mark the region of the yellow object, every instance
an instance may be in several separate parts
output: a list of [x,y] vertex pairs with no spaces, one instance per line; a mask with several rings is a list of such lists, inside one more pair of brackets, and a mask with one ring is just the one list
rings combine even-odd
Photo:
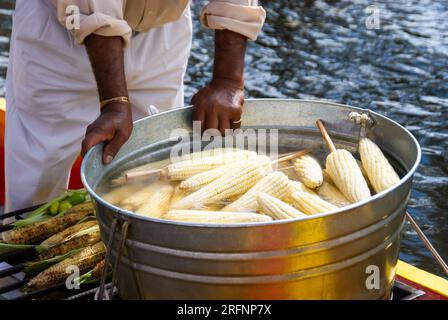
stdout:
[[157,181],[154,185],[155,190],[151,194],[145,201],[146,202],[135,211],[138,213],[145,216],[157,218],[161,217],[167,210],[174,192],[174,188],[169,182],[165,181]]
[[314,214],[326,212],[335,210],[338,208],[332,204],[320,198],[319,196],[310,194],[305,192],[300,193],[294,193],[291,197],[294,207],[309,215]]
[[222,211],[239,212],[245,212],[256,211],[258,207],[257,198],[259,193],[263,192],[278,198],[283,199],[289,196],[293,193],[294,189],[288,177],[284,173],[280,172],[274,172],[269,174],[258,182],[257,184],[238,199],[230,204],[223,208]]
[[398,183],[400,179],[398,175],[378,146],[371,140],[367,138],[361,138],[359,145],[359,151],[362,164],[373,187],[376,192],[380,192]]
[[321,186],[317,189],[317,194],[323,199],[329,202],[338,207],[343,207],[349,205],[350,203],[346,197],[335,187],[333,185],[326,181],[324,181]]
[[183,222],[208,223],[221,223],[225,224],[240,223],[246,223],[261,222],[272,221],[271,217],[264,215],[255,213],[239,212],[232,212],[210,211],[186,210],[173,210],[164,215],[162,218],[169,220]]
[[266,170],[263,165],[255,161],[247,160],[249,161],[241,161],[242,165],[237,167],[235,170],[228,172],[224,175],[202,188],[189,195],[173,204],[170,209],[198,209],[208,204],[218,203],[233,196],[245,193],[267,174]]
[[326,163],[326,169],[333,182],[349,201],[353,203],[369,198],[371,196],[369,188],[355,159],[349,151],[343,149],[339,149],[329,154],[327,158]]
[[169,178],[174,181],[179,180],[184,180],[197,174],[210,170],[214,169],[220,166],[247,159],[257,156],[256,152],[242,150],[241,151],[218,154],[218,155],[207,157],[203,157],[196,159],[177,162],[169,165],[167,169]]
[[60,232],[55,234],[41,243],[41,245],[53,246],[58,244],[62,242],[68,237],[75,234],[80,231],[87,229],[96,225],[98,225],[97,224],[96,220],[92,220],[90,221],[85,222],[77,224],[76,224]]
[[122,96],[118,97],[115,97],[101,101],[100,103],[100,107],[101,109],[107,105],[108,104],[114,102],[125,103],[130,104],[130,101],[128,97],[126,96]]
[[266,215],[271,216],[274,220],[290,219],[302,217],[306,217],[307,215],[301,212],[290,205],[277,198],[262,192],[258,194],[257,200],[259,207],[259,212]]
[[323,180],[322,168],[318,162],[315,158],[309,155],[304,155],[294,160],[294,164],[295,170],[300,181],[307,187],[312,189],[316,189],[322,184]]
[[120,206],[124,209],[133,211],[144,205],[149,198],[151,197],[154,192],[156,192],[158,187],[159,187],[158,183],[151,183],[151,184],[145,187],[144,187],[139,191],[135,192],[127,197],[122,201],[120,202]]
[[397,275],[398,275],[417,284],[433,291],[448,298],[448,280],[425,271],[420,269],[398,259],[397,268]]

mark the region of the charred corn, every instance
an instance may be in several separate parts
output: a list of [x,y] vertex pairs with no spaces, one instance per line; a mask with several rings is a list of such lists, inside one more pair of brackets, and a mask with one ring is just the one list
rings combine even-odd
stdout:
[[17,244],[33,244],[38,243],[55,234],[73,225],[85,217],[94,213],[93,207],[92,203],[88,206],[82,204],[82,205],[75,206],[68,211],[65,215],[51,218],[45,221],[36,223],[25,227],[11,230],[3,233],[3,239],[6,243]]
[[222,211],[237,212],[245,212],[256,211],[258,207],[257,198],[259,193],[263,192],[276,197],[283,199],[287,197],[293,193],[294,189],[288,177],[284,173],[280,172],[274,172],[269,174],[258,182],[255,186],[248,191],[237,200],[223,208]]
[[96,220],[93,220],[85,222],[77,224],[76,224],[52,236],[41,243],[41,245],[48,246],[53,246],[63,242],[68,236],[75,234],[80,231],[83,230],[87,229],[96,225],[97,224]]
[[173,210],[175,211],[170,211],[165,215],[163,217],[164,219],[169,220],[181,222],[204,223],[216,223],[225,224],[242,223],[263,222],[270,221],[273,219],[271,217],[264,215],[255,213],[239,212],[220,212],[206,211],[184,210]]
[[40,273],[35,277],[31,279],[27,285],[29,288],[36,289],[44,288],[63,281],[66,279],[69,274],[68,272],[70,267],[75,266],[79,268],[80,273],[84,273],[92,268],[105,257],[105,246],[101,241],[95,244],[84,249],[79,253],[54,265]]
[[338,207],[343,207],[349,205],[350,203],[346,197],[334,186],[328,182],[324,181],[317,191],[317,194],[323,199]]
[[179,180],[184,180],[190,177],[195,175],[215,168],[224,165],[234,162],[255,157],[256,157],[256,152],[242,150],[240,151],[225,153],[213,156],[190,160],[183,161],[171,164],[167,168],[166,173],[169,178],[174,181]]
[[208,204],[218,203],[233,196],[245,193],[247,191],[266,175],[266,169],[258,163],[250,160],[241,161],[242,165],[237,167],[234,171],[230,171],[221,177],[202,188],[180,200],[171,206],[171,210],[182,209],[200,208]]
[[352,154],[346,150],[342,149],[338,149],[330,154],[327,158],[326,163],[326,169],[333,182],[349,201],[353,203],[369,198],[371,194],[367,184]]
[[276,220],[286,219],[290,219],[302,217],[306,217],[307,215],[301,212],[295,208],[279,199],[272,196],[268,194],[261,192],[257,198],[259,209],[258,211],[261,213],[269,216]]
[[294,165],[297,175],[302,183],[309,188],[314,189],[318,188],[322,184],[323,180],[322,168],[318,162],[315,158],[309,155],[304,155],[294,160]]
[[305,192],[300,193],[294,193],[291,197],[293,201],[293,205],[301,211],[309,215],[314,214],[336,210],[338,207],[320,198],[319,196],[310,194]]
[[373,187],[376,192],[380,192],[398,183],[400,179],[398,175],[381,150],[373,141],[367,138],[361,138],[359,146],[359,151],[361,158],[362,164]]
[[155,186],[155,190],[147,199],[143,205],[136,210],[136,212],[145,216],[157,218],[161,217],[165,213],[169,206],[172,197],[174,192],[174,188],[169,182],[165,181],[159,181],[154,184]]
[[98,225],[93,227],[82,231],[77,235],[72,235],[72,237],[61,243],[57,245],[50,248],[39,255],[39,260],[44,260],[52,258],[66,253],[78,248],[82,248],[96,243],[100,241],[100,233]]

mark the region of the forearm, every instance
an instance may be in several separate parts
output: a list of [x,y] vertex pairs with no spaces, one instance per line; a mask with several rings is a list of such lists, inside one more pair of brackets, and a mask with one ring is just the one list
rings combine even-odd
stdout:
[[244,36],[234,32],[226,30],[215,30],[215,57],[213,75],[213,81],[218,82],[223,80],[231,83],[238,88],[244,88],[244,60],[247,38]]
[[124,66],[124,56],[123,47],[124,45],[122,37],[106,37],[93,34],[85,38],[85,45],[90,60],[97,84],[100,102],[115,97],[128,96]]

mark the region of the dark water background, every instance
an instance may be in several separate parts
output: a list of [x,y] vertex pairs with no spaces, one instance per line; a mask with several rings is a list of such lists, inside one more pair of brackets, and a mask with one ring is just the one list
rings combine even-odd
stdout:
[[[261,97],[326,99],[341,103],[373,109],[401,123],[415,135],[423,149],[422,163],[416,174],[409,210],[444,258],[448,260],[448,97],[448,0],[384,0],[380,1],[356,0],[313,0],[280,1],[263,1],[267,14],[267,21],[257,42],[250,43],[247,56],[246,81],[247,97]],[[206,1],[193,1],[193,11],[195,32],[192,54],[186,80],[187,103],[196,90],[209,80],[211,74],[213,47],[213,33],[200,28],[198,18],[201,6]],[[402,242],[401,259],[432,272],[443,275],[441,270],[410,227],[406,226]],[[4,95],[4,86],[8,57],[9,35],[11,28],[11,16],[15,1],[0,0],[0,95]],[[380,10],[380,30],[367,30],[365,23],[368,14],[364,11],[368,5],[376,5]]]

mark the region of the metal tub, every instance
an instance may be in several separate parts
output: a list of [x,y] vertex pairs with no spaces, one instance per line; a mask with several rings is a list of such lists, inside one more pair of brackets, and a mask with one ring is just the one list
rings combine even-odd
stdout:
[[[279,128],[279,145],[301,150],[305,146],[320,150],[326,150],[314,122],[319,118],[325,121],[337,146],[356,152],[359,128],[347,118],[352,111],[369,113],[375,124],[367,133],[381,146],[402,176],[401,182],[392,188],[363,201],[337,211],[310,216],[304,219],[234,226],[189,224],[172,222],[138,216],[107,203],[95,191],[106,177],[124,168],[167,154],[173,143],[169,138],[171,131],[180,127],[191,131],[191,108],[185,108],[156,115],[136,122],[132,137],[122,149],[113,164],[104,167],[101,162],[102,146],[95,147],[85,157],[82,169],[83,182],[95,202],[103,240],[108,242],[113,218],[118,215],[131,223],[118,269],[118,291],[123,299],[386,299],[390,297],[398,259],[401,231],[405,221],[405,212],[410,193],[413,174],[420,160],[420,148],[414,137],[399,124],[376,113],[343,105],[319,101],[264,99],[246,101],[243,128]],[[115,257],[118,251],[117,240],[111,255]]]

